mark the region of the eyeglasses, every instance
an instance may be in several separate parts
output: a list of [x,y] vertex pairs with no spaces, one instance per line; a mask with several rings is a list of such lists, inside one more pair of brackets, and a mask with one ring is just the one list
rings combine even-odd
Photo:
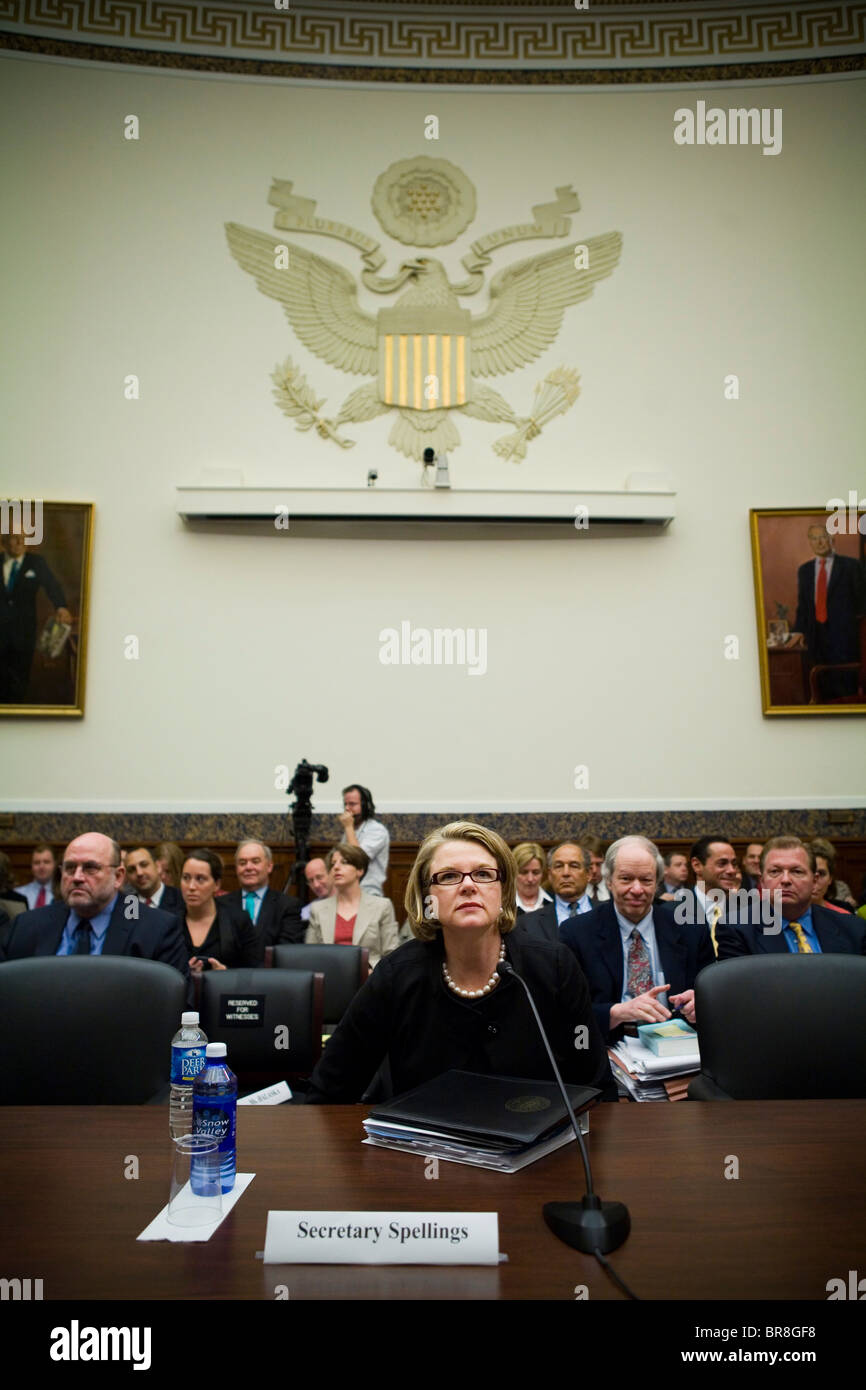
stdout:
[[61,866],[63,874],[72,877],[79,867],[85,875],[89,877],[95,876],[107,869],[113,869],[119,867],[119,865],[106,865],[90,861],[80,864],[73,861],[64,861]]
[[504,871],[487,867],[480,867],[465,873],[452,869],[441,871],[430,875],[430,886],[456,886],[461,885],[466,877],[470,877],[474,883],[490,885],[495,882],[504,880]]

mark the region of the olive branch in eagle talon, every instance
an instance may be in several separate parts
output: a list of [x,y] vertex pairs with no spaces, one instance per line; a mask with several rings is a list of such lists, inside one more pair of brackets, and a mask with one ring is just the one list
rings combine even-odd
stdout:
[[314,427],[321,438],[332,438],[342,448],[352,448],[356,441],[341,436],[336,429],[337,422],[323,418],[319,413],[325,398],[317,399],[298,366],[294,365],[290,356],[282,365],[277,367],[270,376],[276,385],[273,394],[278,404],[285,414],[295,419],[296,429],[306,431]]
[[[372,314],[359,307],[357,281],[341,265],[289,242],[289,266],[277,269],[276,249],[287,244],[274,235],[231,223],[225,225],[230,249],[238,264],[254,277],[260,292],[280,302],[295,334],[310,352],[343,371],[374,378],[349,394],[332,422],[318,415],[322,403],[309,392],[295,411],[292,390],[282,377],[277,383],[281,408],[293,415],[299,428],[312,428],[346,447],[351,441],[339,439],[336,426],[368,420],[397,409],[389,442],[408,457],[420,460],[426,447],[449,453],[461,440],[452,417],[455,411],[489,422],[507,422],[517,426],[516,434],[498,440],[493,446],[500,455],[520,459],[545,422],[572,405],[577,393],[576,373],[556,378],[570,369],[554,369],[539,386],[531,417],[519,418],[498,391],[482,380],[522,368],[540,356],[558,337],[565,309],[590,297],[597,282],[609,276],[618,264],[622,242],[619,232],[611,232],[521,260],[499,271],[490,282],[490,303],[484,312],[474,315],[462,307],[441,261],[425,256],[409,259],[399,268],[406,287],[394,306]],[[587,248],[577,266],[576,247]]]

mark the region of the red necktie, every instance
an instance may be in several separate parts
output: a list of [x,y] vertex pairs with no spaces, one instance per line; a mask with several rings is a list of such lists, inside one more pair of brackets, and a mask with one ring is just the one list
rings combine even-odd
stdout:
[[824,557],[819,557],[819,568],[817,581],[815,605],[816,609],[816,620],[820,623],[827,623],[827,577]]
[[36,909],[43,907],[45,905],[46,895],[46,891],[44,886],[41,886],[37,895],[35,906]]
[[152,897],[148,896],[145,900],[146,906],[151,907],[153,904]]

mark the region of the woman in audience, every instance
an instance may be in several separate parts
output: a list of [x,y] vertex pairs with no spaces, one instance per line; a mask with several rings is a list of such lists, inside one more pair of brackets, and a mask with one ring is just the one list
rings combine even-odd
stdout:
[[812,895],[812,901],[820,905],[848,912],[855,912],[856,905],[846,884],[834,878],[836,855],[834,848],[828,840],[819,837],[812,840],[811,847],[815,855],[816,865],[815,884]]
[[313,1073],[308,1102],[353,1102],[361,1099],[381,1064],[388,1059],[394,1093],[401,1093],[452,1069],[551,1081],[551,1066],[521,983],[497,968],[504,959],[528,983],[565,1081],[601,1088],[609,1099],[617,1098],[605,1050],[593,1016],[587,983],[571,952],[562,945],[514,929],[516,916],[516,862],[506,843],[494,831],[463,820],[430,834],[422,844],[408,880],[405,905],[416,938],[385,958],[354,999]]
[[162,842],[156,846],[153,852],[153,858],[162,880],[165,884],[179,889],[184,856],[179,846],[173,842]]
[[229,906],[215,896],[221,881],[223,867],[219,856],[207,848],[192,850],[183,861],[180,877],[180,888],[185,910],[179,921],[188,947],[190,970],[197,973],[205,969],[221,970],[244,966],[262,966],[264,958],[264,938],[258,934],[246,910]]
[[361,891],[360,882],[368,870],[369,860],[365,850],[342,842],[329,852],[325,860],[333,891],[331,896],[311,904],[306,939],[306,944],[349,944],[363,947],[369,950],[369,966],[372,971],[383,956],[396,949],[398,942],[398,926],[390,900]]
[[528,913],[540,909],[545,901],[551,901],[550,896],[542,886],[545,870],[545,856],[542,847],[534,842],[522,842],[515,847],[513,851],[516,867],[516,891],[518,915],[522,912]]

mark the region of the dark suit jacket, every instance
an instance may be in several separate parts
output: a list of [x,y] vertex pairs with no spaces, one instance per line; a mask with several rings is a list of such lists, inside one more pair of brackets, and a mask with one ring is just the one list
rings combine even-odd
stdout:
[[[401,1094],[451,1069],[542,1080],[552,1079],[551,1067],[522,985],[506,975],[487,997],[461,1000],[447,989],[442,976],[443,948],[441,931],[431,943],[413,940],[384,956],[352,1001],[312,1075],[308,1103],[351,1103],[359,1100],[386,1056],[389,1060],[394,1093]],[[616,1094],[605,1049],[594,1024],[586,982],[568,951],[559,943],[552,944],[526,935],[522,927],[526,917],[504,938],[507,957],[530,988],[565,1083],[597,1087],[612,1101]],[[575,1026],[587,1026],[588,1047],[575,1048]]]
[[[255,927],[263,939],[264,946],[287,943],[303,943],[307,924],[301,919],[299,899],[268,888],[262,901]],[[226,894],[221,900],[235,909],[243,911],[243,890],[238,889]]]
[[[103,955],[126,955],[160,961],[175,967],[185,979],[189,979],[188,958],[177,918],[159,909],[140,907],[138,919],[127,920],[125,916],[126,896],[119,892],[106,932],[103,949]],[[6,950],[6,960],[56,954],[69,913],[67,905],[60,898],[46,907],[22,913],[14,919]]]
[[[866,922],[855,914],[844,914],[813,904],[811,909],[812,921],[822,952],[866,955]],[[776,933],[768,933],[765,925],[753,922],[721,924],[717,929],[717,940],[720,960],[752,954],[789,954],[783,930]]]
[[528,913],[519,908],[517,920],[521,928],[537,939],[553,942],[559,942],[560,938],[555,905],[555,901],[552,899],[544,902],[541,908]]
[[202,946],[194,947],[187,935],[186,916],[179,917],[185,948],[189,955],[211,955],[227,968],[253,967],[264,966],[264,941],[245,910],[229,903],[230,894],[215,898],[217,914],[209,935]]
[[[557,919],[555,899],[551,898],[550,902],[546,900],[541,908],[529,913],[518,910],[518,921],[521,927],[537,939],[542,939],[553,942],[559,942],[564,939],[561,928],[558,923]],[[576,916],[574,920],[588,920],[592,913],[583,913]]]
[[170,913],[177,916],[182,916],[184,911],[184,905],[182,896],[179,890],[171,885],[166,884],[164,887],[158,910]]
[[798,570],[798,599],[793,631],[803,632],[811,662],[842,663],[859,661],[858,619],[866,606],[866,585],[862,564],[850,556],[834,554],[831,572],[827,588],[827,622],[817,625],[815,609],[816,558],[801,565]]
[[34,646],[37,624],[36,600],[40,588],[44,588],[55,608],[66,606],[64,591],[43,557],[26,549],[11,592],[6,591],[2,570],[6,555],[0,552],[0,640],[2,644],[16,650],[29,650]]
[[[624,959],[620,929],[612,900],[599,905],[592,913],[570,919],[561,929],[562,942],[573,951],[589,983],[594,1010],[603,1038],[607,1041],[617,1041],[622,1033],[621,1028],[610,1030],[610,1008],[621,1001]],[[674,920],[672,908],[666,903],[653,903],[653,920],[659,959],[665,981],[670,987],[669,997],[694,987],[696,974],[716,960],[707,926],[679,926]]]

